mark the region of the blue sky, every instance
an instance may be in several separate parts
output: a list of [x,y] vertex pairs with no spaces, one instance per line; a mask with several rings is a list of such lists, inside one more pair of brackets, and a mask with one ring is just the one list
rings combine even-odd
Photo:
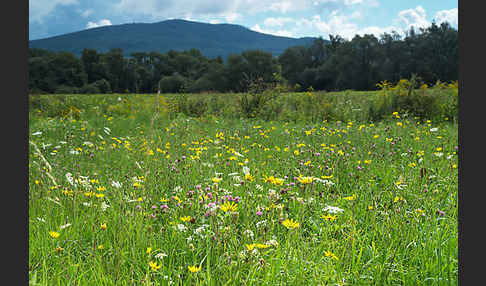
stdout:
[[232,1],[218,0],[108,0],[101,1],[88,0],[29,0],[29,40],[49,37],[105,25],[116,25],[135,22],[140,23],[149,23],[172,19],[183,19],[202,22],[239,24],[255,31],[271,34],[296,38],[305,36],[329,38],[329,34],[338,35],[350,39],[356,34],[373,34],[378,37],[381,33],[395,31],[402,34],[411,27],[426,27],[434,21],[438,23],[446,21],[456,28],[458,24],[458,2],[447,0],[411,0],[407,1],[389,0],[288,0],[281,1],[271,0],[236,0]]

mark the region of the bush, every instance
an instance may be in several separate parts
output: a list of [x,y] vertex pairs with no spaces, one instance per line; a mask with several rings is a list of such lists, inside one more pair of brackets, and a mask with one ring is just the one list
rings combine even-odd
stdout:
[[86,94],[96,94],[100,93],[100,91],[98,87],[94,84],[93,83],[91,84],[85,84],[80,90],[81,93]]
[[170,76],[164,77],[160,80],[160,89],[162,93],[177,93],[183,91],[186,87],[191,85],[191,84],[188,79],[176,73],[175,74]]
[[105,94],[112,93],[112,91],[110,83],[105,79],[101,79],[93,83],[94,86],[98,88],[99,92]]

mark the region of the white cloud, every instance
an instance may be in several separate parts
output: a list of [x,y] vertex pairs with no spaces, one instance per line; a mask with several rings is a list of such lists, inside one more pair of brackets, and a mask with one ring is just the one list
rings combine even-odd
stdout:
[[277,18],[271,17],[264,19],[264,25],[268,27],[282,27],[284,24],[295,21],[294,20],[294,19],[287,17],[279,17]]
[[426,19],[426,11],[420,6],[418,6],[414,9],[409,9],[398,12],[398,17],[395,21],[401,28],[401,30],[410,30],[411,26],[415,29],[428,27],[430,24]]
[[42,24],[45,17],[51,14],[56,8],[58,6],[78,5],[79,4],[77,0],[29,0],[29,22],[31,23],[36,22]]
[[443,10],[439,11],[436,13],[434,18],[438,24],[442,23],[443,22],[447,22],[452,26],[457,27],[458,25],[458,8],[454,8],[454,9],[447,10]]
[[111,21],[107,19],[103,19],[97,22],[91,22],[90,20],[86,26],[87,29],[99,27],[104,26],[112,25]]
[[289,37],[293,37],[292,33],[288,31],[284,30],[280,30],[276,31],[268,29],[263,29],[257,24],[252,27],[251,26],[251,30],[266,34],[269,34],[277,36]]

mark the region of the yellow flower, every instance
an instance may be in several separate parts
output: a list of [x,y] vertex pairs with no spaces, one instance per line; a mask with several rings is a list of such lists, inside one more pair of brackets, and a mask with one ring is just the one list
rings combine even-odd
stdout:
[[192,266],[188,266],[188,270],[192,273],[196,273],[200,271],[201,270],[201,266],[197,267],[196,265]]
[[152,249],[153,248],[149,247],[146,249],[146,252],[149,256],[151,253]]
[[374,209],[373,205],[369,205],[371,206],[368,206],[368,210],[373,210]]
[[218,183],[223,179],[215,177],[213,179],[212,177],[212,182],[214,183]]
[[94,195],[98,198],[102,198],[106,195],[99,193],[101,194],[96,194]]
[[272,245],[260,244],[262,243],[257,243],[256,246],[257,248],[264,249],[269,247]]
[[312,183],[313,179],[313,177],[311,176],[304,177],[300,176],[297,178],[300,183],[303,184],[308,184]]
[[52,238],[58,238],[60,235],[60,233],[54,231],[50,231],[49,234]]
[[326,257],[331,257],[332,259],[339,260],[339,259],[335,254],[330,251],[327,251],[324,253]]
[[104,249],[103,245],[100,245],[96,248],[99,250],[103,250]]
[[372,137],[375,139],[379,138],[379,135],[377,134]]
[[192,217],[191,219],[191,216],[184,216],[179,218],[184,222],[188,222],[191,221]]
[[357,199],[356,198],[356,194],[351,195],[353,196],[344,197],[343,199],[350,201]]
[[255,248],[256,244],[252,243],[253,244],[245,244],[245,245],[249,251],[251,251]]
[[246,173],[248,174],[245,174],[245,179],[251,182],[255,179],[254,178],[250,173]]
[[334,221],[337,217],[338,216],[334,216],[329,214],[327,215],[321,215],[321,218],[329,221]]
[[150,268],[154,271],[156,271],[161,268],[161,265],[158,265],[157,262],[150,261],[149,264]]
[[223,210],[225,212],[231,211],[234,212],[237,210],[237,204],[235,202],[231,202],[231,203],[228,201],[226,202],[222,205],[220,206],[221,210]]
[[57,246],[56,249],[57,252],[60,253],[65,249],[59,246]]
[[108,224],[104,223],[100,225],[100,227],[102,230],[106,230],[107,229],[107,225]]
[[287,219],[282,222],[282,224],[288,229],[293,229],[299,227],[299,223],[298,222],[293,220],[294,219]]
[[396,196],[394,199],[395,204],[396,203],[400,201],[403,201],[404,199],[405,198],[401,197]]

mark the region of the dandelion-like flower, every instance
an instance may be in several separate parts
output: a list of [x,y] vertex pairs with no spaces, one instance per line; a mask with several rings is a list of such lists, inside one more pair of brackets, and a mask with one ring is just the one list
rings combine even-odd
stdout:
[[313,179],[313,177],[311,176],[304,177],[300,176],[296,178],[298,179],[297,180],[302,184],[308,184],[312,183]]
[[326,257],[331,257],[332,259],[339,260],[339,259],[335,254],[330,251],[327,251],[324,253]]
[[192,266],[188,266],[188,270],[192,273],[196,273],[200,271],[201,270],[201,266],[197,267],[196,265]]
[[237,206],[238,206],[235,202],[231,202],[227,201],[222,206],[221,204],[220,209],[224,211],[225,212],[232,211],[230,212],[235,212],[237,210]]
[[184,216],[179,218],[184,222],[188,222],[191,221],[192,217],[191,219],[191,216]]
[[149,264],[150,268],[154,271],[156,271],[161,268],[161,265],[157,265],[159,264],[156,262],[150,261]]
[[299,227],[299,223],[298,222],[293,220],[294,219],[287,219],[282,222],[282,224],[288,229],[293,229]]
[[60,233],[54,231],[50,231],[49,234],[52,238],[58,238],[60,235]]

